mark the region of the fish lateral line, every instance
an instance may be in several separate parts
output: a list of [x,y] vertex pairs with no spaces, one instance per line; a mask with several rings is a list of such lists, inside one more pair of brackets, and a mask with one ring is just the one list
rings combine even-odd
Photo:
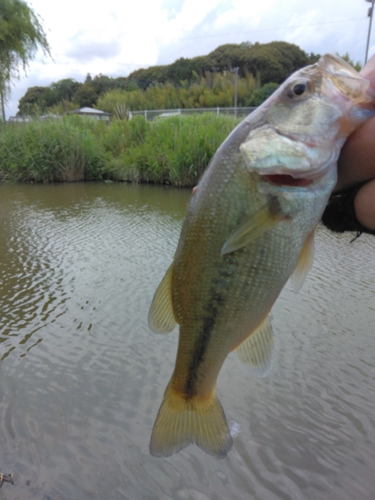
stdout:
[[204,317],[202,328],[202,333],[197,338],[194,345],[190,363],[189,364],[187,372],[187,377],[184,389],[186,394],[190,396],[193,396],[197,394],[198,371],[200,367],[204,362],[208,347],[212,336],[212,332],[215,325],[215,322],[218,311],[218,303],[215,301],[207,305],[207,309],[211,314]]

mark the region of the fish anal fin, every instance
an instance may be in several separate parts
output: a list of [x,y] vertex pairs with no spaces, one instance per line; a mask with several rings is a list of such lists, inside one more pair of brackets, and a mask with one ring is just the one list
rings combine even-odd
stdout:
[[169,333],[174,329],[176,322],[173,310],[172,297],[172,285],[173,263],[168,269],[163,279],[159,285],[154,295],[154,297],[150,307],[148,318],[148,323],[151,330],[156,333]]
[[274,342],[273,339],[273,332],[270,319],[270,315],[268,315],[254,332],[243,342],[237,347],[237,353],[240,360],[243,363],[249,368],[251,374],[262,377],[266,376],[270,369]]
[[218,458],[225,458],[233,443],[228,427],[225,415],[219,401],[215,395],[209,399],[205,399],[195,396],[189,399],[174,391],[170,384],[167,389],[153,428],[150,444],[150,455],[157,457],[166,457],[178,452],[190,444],[196,444],[207,453]]
[[276,198],[272,198],[269,203],[265,205],[256,212],[248,217],[229,237],[224,244],[221,250],[221,255],[229,254],[250,244],[266,232],[271,229],[281,221],[287,217],[279,211],[279,205]]
[[304,244],[297,263],[295,268],[290,278],[291,283],[293,288],[295,292],[298,292],[302,287],[308,273],[312,266],[314,258],[314,232],[312,232],[307,238]]

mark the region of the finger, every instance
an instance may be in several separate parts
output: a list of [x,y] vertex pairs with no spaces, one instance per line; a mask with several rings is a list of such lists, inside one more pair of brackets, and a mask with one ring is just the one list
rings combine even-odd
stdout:
[[363,186],[358,192],[354,200],[354,207],[357,219],[362,225],[371,230],[375,230],[375,179],[374,179]]
[[375,117],[373,117],[351,135],[346,142],[342,150],[338,163],[338,181],[334,191],[339,191],[356,184],[375,178]]

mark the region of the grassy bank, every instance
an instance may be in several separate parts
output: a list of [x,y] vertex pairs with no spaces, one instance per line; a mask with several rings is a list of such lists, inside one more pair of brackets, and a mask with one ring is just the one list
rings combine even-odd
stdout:
[[141,117],[136,117],[129,121],[115,121],[107,125],[103,122],[76,116],[65,116],[61,120],[37,121],[25,124],[11,124],[2,126],[0,132],[0,180],[12,182],[44,182],[107,179],[142,182],[166,183],[178,186],[191,186],[196,184],[217,148],[239,121],[231,117],[203,114],[205,115],[179,116],[148,122]]

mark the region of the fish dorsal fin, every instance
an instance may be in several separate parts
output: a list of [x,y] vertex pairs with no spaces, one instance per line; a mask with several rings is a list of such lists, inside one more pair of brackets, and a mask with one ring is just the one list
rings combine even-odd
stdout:
[[237,347],[237,353],[240,360],[250,368],[250,372],[254,375],[262,377],[266,376],[270,369],[274,342],[273,341],[273,332],[270,320],[270,315],[268,315],[254,332],[243,342]]
[[163,279],[159,285],[154,295],[152,303],[150,307],[148,318],[148,323],[151,330],[156,333],[169,333],[174,329],[176,322],[174,315],[172,301],[172,278],[174,265],[172,264],[168,269]]
[[293,288],[295,292],[298,292],[302,287],[308,273],[312,266],[314,257],[314,232],[312,232],[307,238],[302,249],[299,259],[293,272],[290,279]]
[[285,215],[282,214],[278,202],[276,198],[272,198],[269,203],[264,206],[245,220],[245,222],[241,224],[239,228],[234,231],[225,242],[221,250],[221,255],[229,254],[248,245],[277,224],[283,219],[285,219]]

